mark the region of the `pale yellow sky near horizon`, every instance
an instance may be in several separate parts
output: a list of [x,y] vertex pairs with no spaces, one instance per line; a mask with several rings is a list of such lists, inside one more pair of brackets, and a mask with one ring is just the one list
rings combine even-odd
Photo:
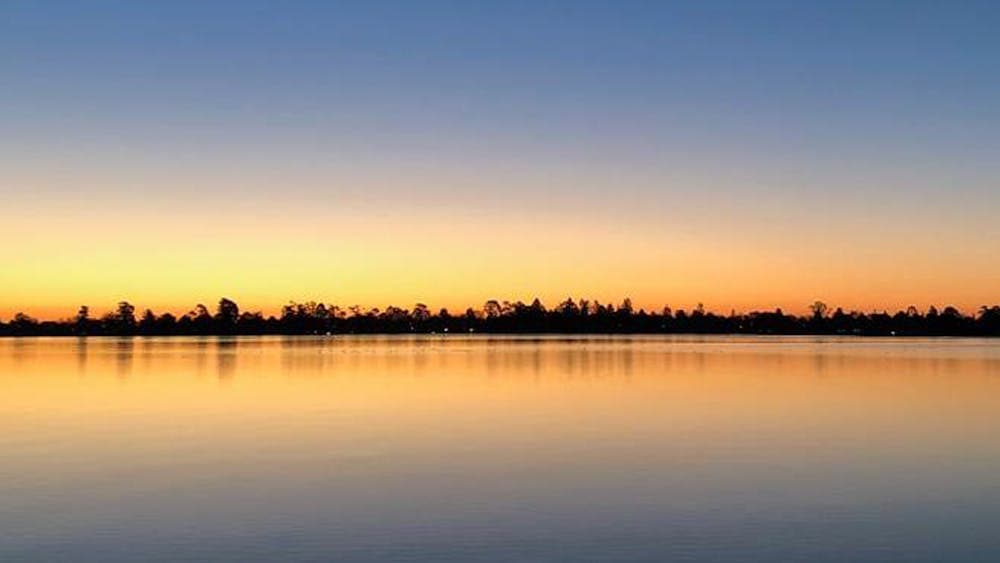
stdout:
[[928,230],[915,222],[878,235],[875,217],[841,221],[805,221],[722,209],[709,218],[655,209],[637,209],[605,214],[583,208],[566,212],[510,206],[453,209],[402,205],[322,207],[296,202],[275,202],[264,215],[256,204],[186,210],[170,205],[100,203],[93,205],[52,205],[44,218],[26,211],[7,218],[8,243],[0,247],[0,262],[9,265],[0,271],[0,318],[8,319],[19,310],[46,320],[70,316],[84,303],[97,315],[124,299],[139,307],[182,314],[201,302],[211,308],[223,296],[236,300],[243,309],[275,313],[291,299],[370,307],[426,305],[460,311],[490,299],[529,301],[536,296],[550,306],[568,297],[596,299],[617,304],[626,296],[645,309],[694,308],[699,302],[719,313],[779,308],[800,313],[816,299],[847,309],[873,310],[952,305],[969,312],[999,301],[1000,273],[995,244],[960,224],[961,217],[944,218],[941,230]]

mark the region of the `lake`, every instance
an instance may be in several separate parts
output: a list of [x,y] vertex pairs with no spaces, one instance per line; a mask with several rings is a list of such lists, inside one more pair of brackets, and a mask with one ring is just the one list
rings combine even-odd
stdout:
[[1000,561],[1000,341],[971,339],[881,339],[789,337],[427,337],[0,339],[0,560],[445,561]]

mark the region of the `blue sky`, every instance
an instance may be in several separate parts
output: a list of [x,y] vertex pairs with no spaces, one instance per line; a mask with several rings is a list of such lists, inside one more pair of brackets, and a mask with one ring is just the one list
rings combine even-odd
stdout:
[[[245,213],[264,213],[281,198],[296,198],[326,211],[378,209],[443,209],[450,213],[524,214],[539,209],[571,221],[602,215],[627,232],[636,221],[686,223],[694,213],[717,218],[716,230],[772,234],[776,240],[803,229],[822,247],[846,217],[851,228],[906,233],[914,220],[959,234],[953,245],[979,237],[976,257],[997,250],[997,228],[984,222],[999,213],[1000,131],[1000,4],[989,2],[12,2],[0,5],[0,167],[0,194],[21,214],[39,214],[67,204],[121,209],[123,213],[187,212],[204,205],[236,202]],[[629,209],[629,220],[606,210]],[[789,221],[789,233],[773,225]]]

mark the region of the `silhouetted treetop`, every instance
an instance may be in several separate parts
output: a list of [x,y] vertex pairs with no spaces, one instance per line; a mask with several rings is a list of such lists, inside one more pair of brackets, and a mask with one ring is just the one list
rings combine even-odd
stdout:
[[489,299],[479,309],[469,308],[461,315],[452,315],[446,308],[433,313],[427,304],[417,303],[410,309],[390,305],[383,308],[364,309],[356,305],[343,308],[338,305],[312,301],[286,303],[277,317],[241,310],[234,300],[220,298],[213,316],[205,305],[199,304],[179,319],[169,313],[158,314],[146,308],[137,321],[134,306],[124,300],[98,320],[92,319],[89,307],[82,305],[74,318],[63,321],[40,321],[24,313],[17,313],[8,323],[0,322],[0,336],[73,335],[204,335],[269,334],[303,335],[392,333],[547,333],[632,334],[709,333],[916,336],[1000,336],[1000,305],[982,306],[974,314],[966,315],[953,306],[931,307],[924,314],[915,305],[894,313],[846,311],[839,307],[832,309],[822,301],[811,303],[805,316],[788,315],[779,309],[738,314],[734,311],[724,316],[708,311],[700,302],[691,313],[665,306],[658,312],[636,311],[630,299],[625,298],[618,307],[587,299],[568,297],[549,310],[537,297],[529,305],[519,301]]

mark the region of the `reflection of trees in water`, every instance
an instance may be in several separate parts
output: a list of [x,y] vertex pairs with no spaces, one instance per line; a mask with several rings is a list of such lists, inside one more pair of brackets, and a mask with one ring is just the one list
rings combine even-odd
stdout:
[[35,342],[28,340],[14,339],[10,341],[10,357],[12,358],[14,365],[20,365],[30,359],[33,353],[37,354],[37,346]]
[[[5,362],[9,373],[30,375],[47,367],[68,373],[125,377],[154,374],[188,377],[199,375],[218,380],[235,379],[242,370],[250,374],[272,374],[295,379],[342,377],[347,381],[358,377],[427,378],[484,378],[497,381],[567,382],[577,384],[651,376],[767,377],[771,374],[798,374],[832,381],[844,378],[867,378],[881,375],[943,377],[974,375],[1000,378],[1000,351],[988,340],[913,341],[831,338],[818,339],[741,337],[674,338],[656,337],[405,337],[361,337],[326,338],[276,337],[217,337],[177,339],[0,339],[0,363]],[[48,354],[53,347],[61,347],[57,369]]]
[[427,337],[418,343],[411,339],[356,337],[322,339],[285,337],[278,341],[281,371],[295,377],[375,372],[390,375],[460,373],[500,379],[530,375],[539,379],[559,378],[585,381],[590,379],[625,378],[648,371],[705,374],[743,370],[838,375],[875,372],[944,373],[950,369],[1000,374],[1000,358],[963,357],[952,356],[946,358],[914,357],[851,345],[855,340],[841,340],[818,346],[813,342],[793,342],[729,341],[724,338],[707,338],[700,341],[673,341],[660,338],[553,338]]
[[208,352],[210,348],[210,344],[208,340],[204,338],[198,338],[193,341],[194,351],[194,355],[196,366],[196,373],[200,376],[204,376],[207,370],[208,362]]
[[85,374],[88,360],[88,339],[84,337],[78,337],[74,343],[74,351],[76,359],[76,367],[77,373],[81,375]]
[[[582,379],[612,377],[632,374],[635,350],[621,342],[614,344],[595,344],[591,338],[579,339],[484,337],[428,337],[418,346],[409,346],[408,341],[388,340],[389,346],[372,346],[346,339],[341,340],[341,353],[330,356],[326,369],[347,369],[346,366],[382,365],[388,372],[409,371],[416,373],[445,369],[450,370],[461,369],[464,373],[474,374],[481,373],[487,377],[503,378],[515,374],[519,375],[530,374],[536,377],[565,377]],[[363,343],[366,337],[359,337]]]
[[217,338],[215,344],[216,366],[218,380],[227,380],[232,378],[236,374],[239,345],[237,338],[223,336]]
[[127,377],[132,374],[134,361],[134,339],[130,337],[116,338],[113,344],[113,355],[115,359],[116,373],[119,377]]
[[317,340],[296,338],[286,336],[280,338],[280,359],[283,370],[287,372],[294,372],[306,374],[319,372],[323,370],[325,360],[327,360],[324,348],[325,344]]

